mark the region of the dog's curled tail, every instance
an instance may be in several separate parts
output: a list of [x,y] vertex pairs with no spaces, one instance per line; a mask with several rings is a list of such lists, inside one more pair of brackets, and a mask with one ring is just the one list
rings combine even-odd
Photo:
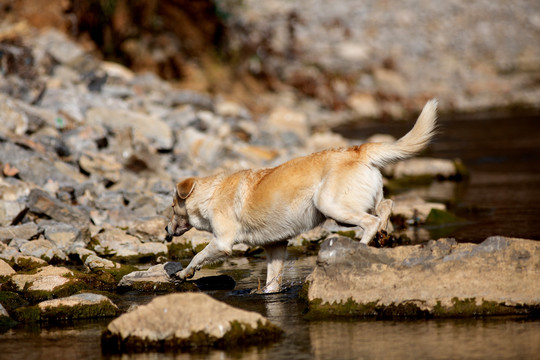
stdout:
[[410,157],[418,153],[426,147],[435,133],[436,129],[437,109],[437,100],[433,99],[427,102],[412,129],[405,135],[394,143],[372,143],[368,149],[367,154],[371,164],[379,168],[389,163]]

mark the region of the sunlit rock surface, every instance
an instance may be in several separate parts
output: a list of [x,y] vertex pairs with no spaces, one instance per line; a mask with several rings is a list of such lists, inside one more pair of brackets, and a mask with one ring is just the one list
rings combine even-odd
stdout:
[[216,300],[205,294],[199,293],[168,294],[156,298],[147,305],[140,306],[136,309],[119,317],[110,323],[102,338],[102,348],[107,351],[139,351],[162,350],[177,351],[211,347],[228,348],[241,347],[251,344],[263,345],[279,338],[282,331],[258,313],[238,309]]
[[459,244],[451,239],[444,239],[420,245],[381,249],[372,248],[343,237],[334,236],[327,239],[321,247],[315,270],[308,278],[309,289],[307,294],[310,305],[310,313],[314,316],[330,316],[417,317],[475,316],[539,313],[540,305],[540,245],[537,241],[500,237],[490,237],[480,244]]

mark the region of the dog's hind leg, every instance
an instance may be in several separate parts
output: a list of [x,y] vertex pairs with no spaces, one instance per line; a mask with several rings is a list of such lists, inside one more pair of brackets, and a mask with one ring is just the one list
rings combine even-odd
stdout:
[[392,210],[393,205],[393,201],[389,199],[384,199],[378,204],[375,210],[376,215],[378,216],[380,220],[380,224],[378,230],[379,231],[387,231],[388,224],[388,220]]
[[286,257],[287,247],[287,241],[286,241],[263,246],[266,252],[267,260],[267,275],[266,284],[263,290],[264,293],[273,293],[281,291],[283,270],[284,266],[284,262]]

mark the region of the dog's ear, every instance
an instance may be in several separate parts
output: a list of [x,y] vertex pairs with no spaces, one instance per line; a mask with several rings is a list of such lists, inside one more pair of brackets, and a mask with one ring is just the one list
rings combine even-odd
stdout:
[[196,178],[189,178],[177,183],[176,188],[178,196],[183,200],[187,199],[190,196],[194,189],[196,182]]

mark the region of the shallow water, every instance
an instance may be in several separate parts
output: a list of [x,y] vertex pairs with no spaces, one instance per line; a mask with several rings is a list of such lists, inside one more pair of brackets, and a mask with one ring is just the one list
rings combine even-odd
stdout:
[[[110,320],[88,321],[78,321],[61,325],[50,326],[28,325],[17,327],[0,335],[0,359],[114,359],[145,360],[180,359],[395,359],[535,359],[540,353],[540,321],[514,318],[451,320],[389,321],[362,320],[358,321],[308,321],[303,318],[304,305],[297,300],[299,282],[304,279],[314,266],[315,257],[303,257],[289,262],[285,282],[291,286],[287,292],[273,295],[250,295],[248,290],[257,287],[258,279],[264,279],[265,262],[262,258],[245,263],[241,266],[249,270],[249,276],[239,280],[235,290],[210,292],[211,295],[234,306],[263,314],[286,331],[282,340],[267,347],[252,347],[241,351],[229,352],[216,350],[205,353],[162,354],[158,353],[119,355],[101,355],[100,336]],[[152,296],[136,297],[127,294],[125,301],[145,303],[151,300]],[[217,270],[203,270],[199,276],[207,276],[229,271]]]
[[[299,285],[315,266],[315,257],[300,257],[295,260],[292,256],[286,267],[285,282],[290,286],[287,292],[265,296],[249,294],[249,290],[257,287],[259,280],[265,280],[265,259],[232,259],[217,269],[203,269],[196,277],[227,273],[236,278],[237,285],[234,291],[214,291],[209,294],[234,306],[261,313],[286,331],[281,341],[266,347],[254,347],[236,352],[213,351],[202,354],[162,354],[158,353],[108,356],[102,355],[99,337],[111,319],[95,321],[79,321],[51,326],[44,324],[22,325],[0,334],[0,359],[147,359],[416,359],[529,359],[540,358],[540,321],[520,318],[402,321],[306,321],[303,317],[304,305],[298,301]],[[460,157],[470,169],[471,179],[458,185],[450,184],[450,190],[456,199],[452,209],[471,222],[467,225],[444,230],[461,241],[478,241],[495,234],[540,239],[540,223],[536,220],[540,211],[540,116],[514,118],[442,119],[443,128],[429,155],[448,158]],[[362,139],[375,132],[390,133],[401,137],[412,124],[394,123],[390,125],[375,125],[346,131]],[[126,293],[122,300],[124,309],[131,303],[147,304],[153,297]]]
[[[88,321],[79,321],[52,326],[34,324],[19,326],[0,335],[0,359],[76,359],[80,360],[93,359],[159,360],[166,359],[283,359],[452,359],[460,358],[477,359],[535,359],[540,353],[540,322],[519,318],[447,320],[395,321],[364,320],[358,321],[308,321],[303,318],[304,304],[298,301],[299,282],[303,280],[314,266],[315,256],[289,260],[285,281],[290,286],[287,292],[270,295],[250,295],[249,290],[257,287],[258,279],[264,279],[266,261],[259,259],[241,263],[242,268],[248,269],[249,276],[239,280],[235,291],[220,291],[208,292],[213,296],[234,306],[260,313],[285,330],[285,335],[281,341],[265,347],[253,347],[239,351],[229,352],[216,350],[205,353],[164,354],[158,353],[119,355],[103,355],[100,346],[100,336],[110,320]],[[124,302],[148,303],[154,296],[134,296],[128,293],[125,297]],[[196,277],[214,275],[222,272],[233,274],[233,270],[205,270]],[[228,262],[224,268],[232,268]]]

